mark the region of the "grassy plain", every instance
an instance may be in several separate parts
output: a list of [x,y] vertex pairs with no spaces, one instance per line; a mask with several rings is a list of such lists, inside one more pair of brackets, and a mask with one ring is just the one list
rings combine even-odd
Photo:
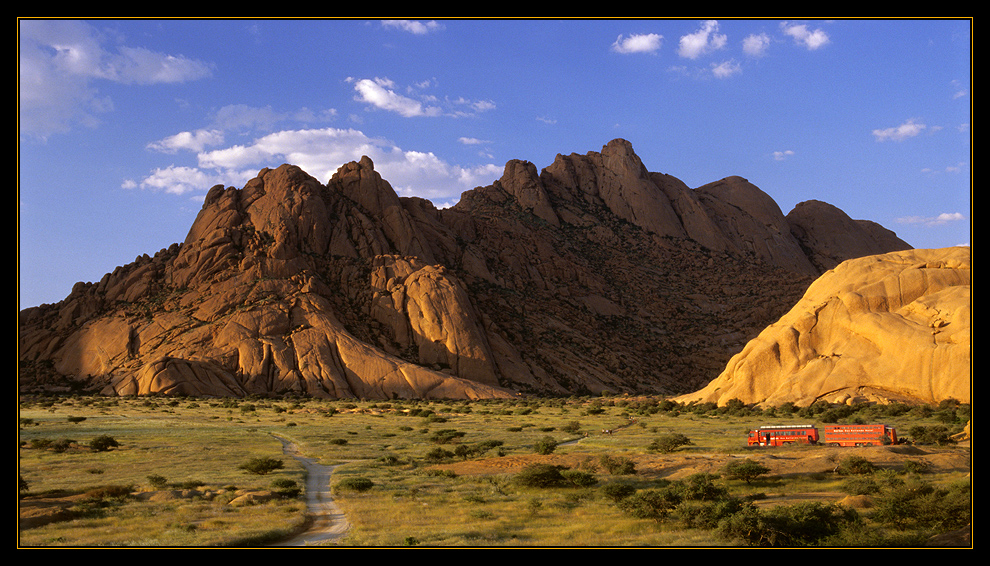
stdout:
[[[602,485],[623,481],[641,489],[700,473],[717,473],[732,459],[758,459],[772,471],[755,481],[718,480],[735,495],[749,496],[765,505],[799,498],[835,501],[842,497],[842,478],[832,472],[843,456],[858,450],[880,466],[900,470],[907,460],[925,460],[928,481],[948,484],[969,478],[969,447],[932,447],[920,452],[900,453],[885,449],[837,449],[811,446],[756,450],[746,447],[746,432],[760,424],[815,423],[792,412],[785,417],[740,410],[733,415],[716,411],[657,411],[657,400],[624,397],[481,401],[366,401],[46,397],[19,400],[19,475],[22,481],[19,547],[137,546],[148,547],[273,545],[306,526],[306,509],[302,498],[284,498],[243,506],[230,503],[245,490],[269,490],[276,479],[305,484],[305,468],[283,452],[282,438],[295,444],[303,455],[325,465],[337,465],[331,485],[358,479],[371,481],[368,491],[334,489],[334,496],[351,525],[338,545],[371,547],[422,546],[731,546],[737,542],[721,538],[711,531],[633,517],[602,494]],[[513,478],[533,463],[548,463],[591,474],[595,485],[550,489],[521,486]],[[92,494],[109,486],[144,493],[196,489],[202,495],[170,498],[97,497]],[[902,431],[938,423],[931,411],[911,411],[881,420]],[[24,516],[28,502],[60,501],[61,520],[32,522]],[[250,459],[279,458],[285,466],[267,475],[253,475],[239,467]],[[685,435],[692,442],[666,455],[649,448],[655,438],[676,434]],[[604,466],[602,456],[634,464],[634,473],[612,474]],[[87,443],[104,434],[120,443],[107,451],[93,451]],[[537,454],[537,446],[548,437],[557,445],[550,453]],[[59,439],[72,440],[63,451],[50,448]]]

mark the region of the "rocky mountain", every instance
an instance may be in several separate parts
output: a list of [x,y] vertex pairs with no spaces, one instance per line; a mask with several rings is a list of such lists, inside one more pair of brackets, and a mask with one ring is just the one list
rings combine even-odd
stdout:
[[819,399],[834,403],[859,402],[917,402],[937,404],[945,398],[970,403],[971,353],[971,266],[968,246],[931,250],[908,250],[847,260],[815,281],[800,300],[786,315],[763,331],[729,362],[723,373],[702,390],[678,399],[684,402],[698,401],[722,404],[734,398],[749,403],[809,405]]
[[815,278],[844,259],[911,248],[874,222],[855,221],[827,203],[804,202],[786,216],[765,192],[737,176],[692,189],[671,175],[649,172],[627,141],[618,138],[595,153],[560,155],[542,171],[528,161],[509,161],[500,180],[464,193],[456,206],[441,210],[421,198],[400,198],[367,158],[345,164],[324,184],[292,164],[263,170],[242,188],[212,187],[185,241],[116,269],[95,283],[78,283],[62,302],[22,310],[18,316],[20,390],[74,390],[116,395],[145,394],[241,396],[293,394],[337,398],[478,398],[532,394],[555,395],[613,392],[681,394],[697,390],[719,375],[733,355],[795,305]]

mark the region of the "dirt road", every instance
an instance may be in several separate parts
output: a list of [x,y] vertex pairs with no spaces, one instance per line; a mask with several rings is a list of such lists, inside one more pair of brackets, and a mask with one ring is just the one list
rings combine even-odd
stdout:
[[272,546],[314,546],[334,544],[347,532],[349,525],[343,513],[332,499],[329,480],[336,466],[325,466],[318,464],[316,460],[302,456],[295,444],[281,437],[276,437],[283,443],[283,453],[298,460],[307,469],[306,494],[308,511],[311,521],[307,530],[287,540],[278,543]]

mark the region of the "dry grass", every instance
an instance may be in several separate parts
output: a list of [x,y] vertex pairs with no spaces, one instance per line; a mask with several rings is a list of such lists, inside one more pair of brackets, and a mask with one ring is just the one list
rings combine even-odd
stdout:
[[[602,454],[633,460],[637,474],[623,477],[644,488],[661,479],[679,479],[698,472],[717,473],[728,460],[744,457],[758,459],[773,469],[770,476],[752,484],[730,482],[735,494],[764,493],[783,502],[793,496],[835,500],[838,483],[829,472],[845,451],[820,447],[758,450],[745,448],[745,432],[766,418],[637,413],[625,400],[584,399],[501,402],[453,402],[237,401],[62,398],[21,402],[19,473],[28,482],[29,496],[79,493],[102,486],[125,485],[151,491],[149,475],[162,475],[172,484],[200,484],[218,495],[161,502],[124,498],[97,509],[74,502],[75,518],[19,530],[20,546],[262,546],[299,529],[306,515],[299,499],[238,508],[229,504],[234,488],[265,489],[275,477],[305,483],[303,466],[283,453],[277,435],[295,443],[304,455],[326,465],[339,463],[331,484],[349,477],[370,478],[375,487],[364,493],[338,491],[333,494],[352,526],[341,544],[353,546],[538,546],[542,547],[715,546],[727,544],[706,531],[671,528],[625,515],[595,488],[530,489],[513,484],[513,475],[532,462],[554,463],[595,473],[601,484],[618,479],[600,468]],[[878,464],[897,467],[907,459],[926,459],[938,477],[957,478],[968,473],[969,449],[954,448],[907,455],[881,449],[865,452]],[[438,447],[451,451],[458,445],[473,446],[488,440],[500,445],[485,452],[437,464],[428,460],[427,454]],[[654,438],[671,433],[686,434],[694,443],[671,454],[654,454],[645,449]],[[267,476],[249,475],[237,467],[253,457],[283,458],[285,468]],[[33,439],[74,439],[78,445],[62,453],[30,447]],[[85,444],[102,433],[115,437],[122,445],[107,452],[93,452]],[[561,443],[551,455],[535,455],[533,446],[546,435]],[[451,444],[436,444],[431,438],[444,429],[464,434]],[[904,419],[889,423],[904,429],[921,421]]]

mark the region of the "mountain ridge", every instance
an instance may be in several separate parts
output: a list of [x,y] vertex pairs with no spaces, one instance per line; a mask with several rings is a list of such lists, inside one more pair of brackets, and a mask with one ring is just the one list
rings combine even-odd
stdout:
[[832,205],[809,200],[786,217],[767,194],[741,177],[729,177],[692,190],[672,175],[649,172],[626,140],[616,139],[596,153],[561,155],[541,171],[528,161],[509,160],[499,180],[465,192],[455,206],[440,210],[423,198],[399,197],[367,157],[342,165],[324,185],[293,164],[263,170],[241,188],[213,186],[184,241],[109,272],[98,283],[78,283],[64,301],[19,312],[19,374],[21,391],[82,390],[106,394],[307,395],[327,397],[485,397],[530,394],[558,395],[610,392],[687,393],[709,383],[742,346],[796,303],[812,280],[836,263],[870,250],[893,251],[911,248],[890,231],[868,221],[853,221]]

